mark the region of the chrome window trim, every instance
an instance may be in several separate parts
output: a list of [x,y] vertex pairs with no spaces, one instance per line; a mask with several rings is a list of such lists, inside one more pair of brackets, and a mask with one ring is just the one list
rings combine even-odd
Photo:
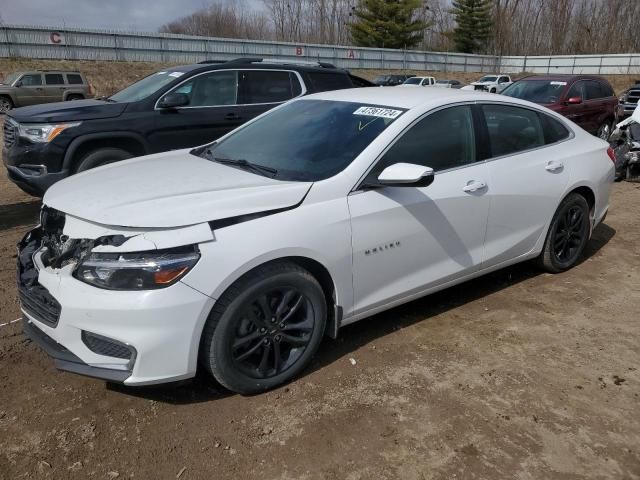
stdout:
[[[154,110],[166,110],[158,107],[158,104],[161,99],[181,86],[199,76],[219,72],[231,71],[240,72],[244,71],[281,72],[293,73],[297,78],[301,88],[301,93],[298,95],[289,99],[277,102],[253,103],[226,105],[194,106],[177,107],[172,110],[192,109],[215,108],[225,108],[246,106],[267,105],[278,105],[294,99],[303,96],[307,93],[307,89],[300,73],[294,70],[282,69],[241,68],[230,68],[226,69],[219,69],[202,72],[192,76],[182,81],[158,98],[154,105]],[[238,97],[238,82],[236,85],[236,100]]]
[[[533,151],[555,146],[575,138],[574,130],[567,125],[564,121],[541,110],[528,106],[508,102],[490,101],[476,101],[457,102],[435,108],[426,112],[415,120],[398,134],[394,140],[380,153],[355,184],[349,194],[364,191],[359,188],[374,167],[384,156],[391,147],[411,128],[427,116],[447,108],[468,105],[477,105],[481,107],[484,105],[491,105],[508,106],[530,110],[540,114],[546,115],[559,122],[568,130],[569,134],[566,138],[552,143],[503,155],[492,157],[465,165],[460,166],[434,172],[434,176],[482,164],[486,164],[493,161],[515,156]],[[474,129],[474,138],[477,135]]]

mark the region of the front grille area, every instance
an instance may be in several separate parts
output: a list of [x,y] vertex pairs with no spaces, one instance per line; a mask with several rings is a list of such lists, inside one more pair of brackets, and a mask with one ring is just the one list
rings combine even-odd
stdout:
[[95,353],[100,355],[130,360],[132,358],[133,352],[131,348],[127,346],[115,341],[102,336],[85,331],[82,331],[81,337],[83,342],[87,347],[90,350]]
[[640,90],[630,90],[627,95],[627,99],[625,103],[634,104],[638,104],[638,100],[640,99]]
[[61,307],[55,298],[38,282],[28,287],[19,285],[18,289],[20,301],[23,309],[32,317],[50,327],[55,328],[60,317]]
[[6,148],[10,148],[16,142],[18,134],[17,127],[16,123],[12,120],[10,118],[6,118],[4,123],[3,132],[3,141]]

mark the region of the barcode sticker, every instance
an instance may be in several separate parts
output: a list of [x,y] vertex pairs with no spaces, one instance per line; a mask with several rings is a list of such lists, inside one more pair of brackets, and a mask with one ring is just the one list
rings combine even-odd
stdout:
[[361,107],[352,113],[355,115],[359,115],[376,117],[392,119],[395,119],[402,114],[402,110],[398,110],[385,108],[375,107]]

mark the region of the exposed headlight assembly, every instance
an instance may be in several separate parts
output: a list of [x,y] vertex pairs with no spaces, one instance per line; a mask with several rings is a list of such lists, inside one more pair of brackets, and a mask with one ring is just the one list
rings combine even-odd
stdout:
[[19,125],[19,136],[33,142],[42,143],[46,143],[50,142],[66,129],[79,126],[82,122],[76,122],[72,123],[50,124],[23,124]]
[[79,280],[99,288],[114,290],[144,290],[164,288],[173,284],[186,274],[199,260],[200,254],[196,247],[192,246],[163,250],[132,253],[91,253],[81,261],[74,271],[74,276]]

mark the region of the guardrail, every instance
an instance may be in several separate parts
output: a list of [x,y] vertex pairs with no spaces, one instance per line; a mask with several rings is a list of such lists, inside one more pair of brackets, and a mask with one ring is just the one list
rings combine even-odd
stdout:
[[410,70],[465,72],[493,72],[514,73],[526,71],[536,73],[636,74],[640,74],[640,54],[555,56],[507,56],[475,55],[450,52],[437,52],[367,48],[332,45],[305,44],[204,37],[155,33],[143,33],[88,29],[6,25],[0,27],[0,57],[18,57],[48,59],[114,61],[138,61],[181,64],[198,62],[204,60],[228,60],[232,58],[254,56],[287,60],[311,60],[332,63],[341,68],[353,69]]

